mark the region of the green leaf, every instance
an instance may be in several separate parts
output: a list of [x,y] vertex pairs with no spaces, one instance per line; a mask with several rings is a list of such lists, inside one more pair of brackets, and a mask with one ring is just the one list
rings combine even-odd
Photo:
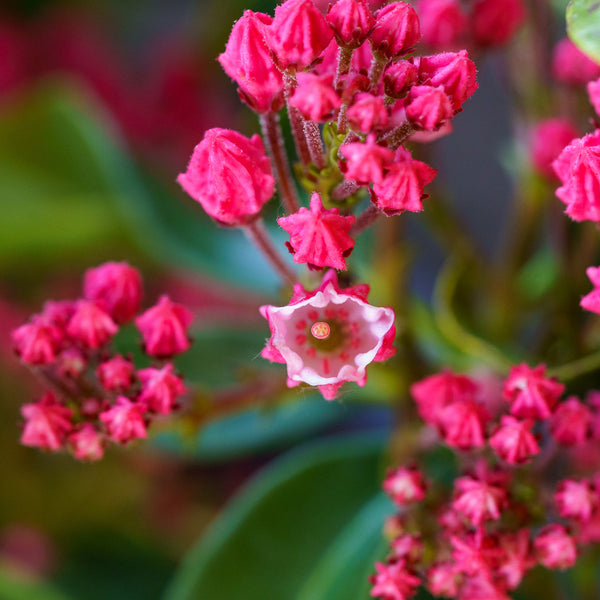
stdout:
[[385,555],[388,545],[382,534],[385,518],[394,513],[395,509],[389,498],[381,493],[370,500],[337,538],[325,553],[298,595],[297,600],[366,600],[369,596],[368,576],[374,571],[374,563]]
[[549,293],[559,280],[560,270],[556,256],[549,246],[544,246],[537,252],[533,256],[523,267],[518,275],[517,283],[522,294],[530,300],[534,301],[542,298]]
[[572,40],[579,48],[582,51],[595,61],[600,64],[600,2],[597,0],[571,0],[567,8],[566,16],[567,22],[567,33]]
[[272,463],[238,495],[196,547],[190,552],[163,600],[230,600],[237,597],[246,600],[288,600],[294,598],[318,564],[319,558],[361,508],[379,489],[378,467],[382,451],[381,436],[361,435],[321,441],[296,450]]
[[40,583],[24,581],[17,579],[9,573],[4,573],[0,570],[0,598],[3,600],[70,600],[71,598],[58,591],[52,587],[44,583]]

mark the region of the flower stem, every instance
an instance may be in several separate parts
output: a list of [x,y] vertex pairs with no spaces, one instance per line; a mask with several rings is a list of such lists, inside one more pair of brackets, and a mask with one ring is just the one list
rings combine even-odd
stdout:
[[597,352],[590,355],[548,370],[548,375],[556,378],[563,382],[571,380],[600,368],[600,352]]
[[282,279],[282,280],[293,284],[297,279],[293,271],[287,266],[282,257],[275,247],[265,226],[261,219],[256,219],[242,228],[248,239],[258,248],[271,264]]
[[340,92],[341,84],[341,78],[349,72],[353,50],[352,48],[344,47],[340,47],[339,49],[337,66],[334,83],[334,87],[336,91]]
[[265,113],[259,117],[265,145],[274,166],[275,176],[280,194],[287,213],[290,214],[297,212],[299,204],[297,190],[292,176],[290,166],[285,151],[280,122],[279,114],[275,113]]
[[358,216],[355,222],[350,231],[351,236],[355,236],[371,225],[381,216],[382,212],[375,204],[371,204],[365,211]]
[[388,148],[395,150],[406,141],[415,130],[411,124],[407,121],[401,125],[394,129],[377,140],[379,142],[386,142]]
[[373,93],[376,93],[384,69],[389,61],[385,57],[375,54],[371,63],[369,71],[370,89]]
[[344,199],[352,195],[358,190],[360,186],[353,180],[344,180],[339,184],[335,187],[331,193],[331,199],[335,201],[339,201]]
[[304,132],[312,163],[320,170],[325,169],[325,160],[322,140],[318,125],[314,122],[310,120],[304,120]]
[[290,104],[290,100],[294,89],[297,85],[294,73],[284,72],[284,95],[292,132],[298,157],[304,165],[308,165],[311,161],[310,151],[308,146],[304,129],[304,120],[298,109]]

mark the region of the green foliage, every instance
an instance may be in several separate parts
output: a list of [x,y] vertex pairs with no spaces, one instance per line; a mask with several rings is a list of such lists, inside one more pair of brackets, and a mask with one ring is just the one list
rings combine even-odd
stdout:
[[[320,441],[296,450],[276,461],[246,487],[229,506],[207,534],[185,559],[164,600],[229,600],[233,598],[248,600],[290,600],[297,597],[309,578],[317,585],[330,586],[339,575],[339,568],[344,559],[333,555],[335,547],[354,563],[355,557],[349,557],[348,544],[360,553],[366,551],[361,537],[366,531],[372,532],[383,523],[380,503],[363,510],[349,530],[343,530],[356,516],[364,505],[379,492],[378,468],[382,450],[382,440],[363,435]],[[344,545],[340,541],[340,535],[347,536]],[[369,546],[376,535],[370,533]],[[331,571],[324,565],[331,565]]]
[[571,0],[567,8],[566,16],[567,20],[567,31],[569,36],[576,45],[586,54],[600,64],[600,3],[596,0]]
[[10,574],[3,574],[0,570],[0,599],[5,600],[74,600],[74,598],[67,596],[48,585],[19,579]]

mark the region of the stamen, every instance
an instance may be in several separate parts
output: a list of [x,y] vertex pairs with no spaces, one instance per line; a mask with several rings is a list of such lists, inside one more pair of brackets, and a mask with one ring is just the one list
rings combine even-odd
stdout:
[[315,322],[311,327],[311,333],[316,339],[323,340],[328,338],[331,332],[330,325],[326,322]]

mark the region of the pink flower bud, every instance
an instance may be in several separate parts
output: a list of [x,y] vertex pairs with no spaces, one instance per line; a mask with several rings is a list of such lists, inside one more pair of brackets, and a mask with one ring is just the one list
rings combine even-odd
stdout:
[[56,361],[56,366],[58,374],[62,377],[74,378],[75,379],[81,375],[88,365],[88,360],[81,351],[74,347],[69,347],[60,353]]
[[467,16],[458,0],[419,0],[418,9],[423,40],[428,46],[437,49],[453,49],[460,44],[468,28]]
[[366,133],[381,129],[386,127],[389,118],[387,110],[385,106],[383,97],[379,96],[375,96],[369,93],[358,93],[348,110],[347,114],[351,127],[355,130]]
[[23,325],[12,331],[11,336],[15,351],[24,363],[35,365],[39,365],[50,364],[54,362],[62,344],[64,336],[59,328],[51,324],[45,319],[38,316],[34,316],[31,322]]
[[471,17],[471,30],[475,41],[479,46],[486,47],[502,45],[507,43],[524,21],[525,12],[522,0],[477,0],[472,10]]
[[417,562],[421,559],[423,552],[423,542],[420,534],[403,534],[394,538],[390,544],[390,547],[394,560],[405,559],[411,563]]
[[500,545],[503,554],[500,565],[497,572],[502,583],[509,589],[516,589],[519,585],[526,572],[535,566],[537,562],[532,551],[530,536],[530,531],[525,528],[513,533],[504,533],[499,536]]
[[418,67],[412,62],[408,60],[400,60],[389,65],[384,72],[383,79],[385,94],[393,98],[402,98],[412,86],[416,84],[418,79]]
[[324,209],[319,194],[313,193],[310,204],[310,210],[302,206],[297,213],[277,219],[277,223],[290,235],[290,241],[287,245],[294,256],[294,262],[299,264],[306,263],[316,268],[329,267],[337,269],[346,269],[345,257],[349,256],[354,246],[354,241],[348,234],[355,220],[354,216],[340,216],[338,208]]
[[339,153],[346,161],[341,163],[340,168],[344,172],[347,179],[353,180],[360,184],[367,185],[371,182],[379,183],[382,181],[384,169],[394,160],[394,152],[389,149],[377,144],[375,140],[375,135],[368,135],[365,143],[360,142],[345,144],[340,146]]
[[555,79],[562,83],[575,86],[584,85],[600,76],[600,66],[580,50],[570,39],[565,37],[557,43],[553,51],[552,64],[552,71]]
[[476,79],[476,66],[469,58],[465,49],[458,52],[441,53],[431,56],[421,57],[419,64],[419,78],[421,82],[434,87],[441,86],[450,99],[455,112],[460,111],[463,103],[477,90],[478,86]]
[[133,383],[135,367],[131,361],[118,354],[111,358],[101,363],[96,370],[96,374],[100,383],[106,390],[120,392],[126,392]]
[[543,527],[534,541],[534,546],[541,564],[550,569],[556,569],[563,570],[574,565],[577,558],[577,550],[573,538],[570,536],[562,525],[555,524],[551,524]]
[[600,314],[600,267],[588,267],[586,270],[586,274],[594,286],[593,290],[581,299],[580,306],[586,310],[599,314]]
[[554,499],[561,516],[567,518],[574,518],[584,522],[590,519],[593,511],[598,505],[600,499],[597,492],[592,486],[590,481],[584,479],[580,481],[568,480],[564,480],[559,483]]
[[67,436],[73,427],[71,410],[58,402],[52,392],[47,392],[40,401],[30,404],[26,404],[21,407],[21,414],[26,421],[20,441],[23,445],[56,451],[61,448]]
[[97,349],[104,345],[111,337],[117,333],[118,327],[108,313],[94,301],[81,300],[77,302],[75,312],[71,318],[67,327],[67,333],[71,337],[90,349]]
[[556,190],[556,194],[567,206],[566,212],[573,220],[578,221],[588,220],[600,222],[600,129],[581,138],[575,139],[567,146],[553,163],[553,168],[563,185]]
[[68,441],[71,446],[73,454],[78,460],[87,461],[94,461],[99,460],[103,457],[104,453],[103,436],[89,423],[85,423],[78,429],[69,435]]
[[564,391],[564,386],[554,379],[545,377],[546,366],[542,365],[532,368],[525,364],[521,364],[511,368],[509,375],[505,382],[503,393],[504,397],[511,403],[510,413],[519,418],[548,419],[551,415],[551,410]]
[[98,302],[110,315],[116,323],[124,323],[132,319],[139,310],[143,296],[142,281],[139,271],[125,262],[108,262],[86,271],[84,279],[84,298]]
[[370,596],[379,597],[385,600],[407,600],[413,596],[421,582],[416,573],[407,567],[405,559],[395,562],[389,562],[385,564],[378,561],[375,565],[377,573],[370,577],[370,581],[373,585]]
[[449,446],[465,450],[482,447],[485,443],[485,429],[490,418],[489,414],[483,405],[472,400],[456,401],[448,405],[442,410],[439,419],[439,427],[444,440]]
[[193,319],[193,315],[187,308],[171,301],[167,295],[163,295],[155,306],[151,307],[134,320],[143,337],[144,343],[144,351],[149,355],[161,358],[167,358],[185,351],[190,347],[190,342],[186,331]]
[[[600,79],[594,81],[590,81],[587,85],[588,95],[591,103],[597,115],[600,115]],[[575,136],[576,138],[578,134]]]
[[418,212],[424,209],[421,200],[428,196],[423,193],[424,186],[430,183],[435,177],[437,171],[421,161],[414,160],[408,151],[401,146],[396,153],[394,162],[388,168],[380,184],[374,183],[371,200],[388,216],[399,214],[404,211]]
[[383,489],[397,505],[401,506],[421,501],[425,498],[426,490],[426,485],[422,473],[416,468],[399,467],[389,471],[382,485]]
[[241,99],[257,112],[262,113],[279,111],[283,105],[283,79],[281,73],[274,63],[266,39],[267,32],[266,28],[272,23],[272,18],[268,15],[246,10],[241,18],[235,23],[227,43],[225,51],[217,58],[227,74],[238,84]]
[[561,445],[568,446],[572,446],[581,444],[586,441],[590,433],[593,417],[591,410],[574,396],[573,396],[558,405],[553,414],[550,421],[550,430],[553,436]]
[[458,592],[461,577],[454,564],[450,562],[436,563],[427,571],[427,588],[434,596],[455,597]]
[[57,301],[50,300],[45,302],[42,310],[41,317],[47,322],[59,328],[63,332],[65,332],[69,321],[75,311],[75,302],[69,300]]
[[100,413],[99,418],[105,424],[108,436],[115,442],[124,444],[135,439],[147,437],[146,429],[146,425],[144,417],[147,407],[143,404],[139,403],[135,403],[123,396],[119,396],[115,405],[108,410]]
[[531,132],[530,145],[530,156],[534,167],[539,173],[552,180],[556,179],[556,175],[552,166],[553,161],[555,161],[561,153],[564,148],[577,138],[579,134],[577,129],[570,120],[561,118],[552,118],[538,122]]
[[142,390],[139,397],[139,401],[146,404],[150,411],[161,414],[168,414],[172,411],[176,404],[178,397],[185,393],[186,389],[181,379],[174,374],[174,369],[172,364],[168,364],[160,369],[153,368],[149,368],[138,371],[138,376],[142,384]]
[[375,24],[375,20],[365,0],[338,0],[335,4],[331,5],[327,14],[326,19],[333,31],[337,42],[340,46],[355,49],[362,45],[368,37]]
[[268,43],[275,56],[280,68],[285,69],[291,66],[300,71],[315,61],[325,49],[333,37],[333,33],[326,20],[315,6],[312,0],[287,0],[275,8],[275,17],[268,31]]
[[257,217],[263,206],[274,194],[274,181],[269,160],[265,153],[262,139],[256,134],[249,139],[233,130],[215,128],[207,131],[203,139],[195,148],[186,172],[178,176],[177,181],[191,197],[201,203],[205,211],[220,224],[229,226],[244,225]]
[[534,420],[530,419],[522,421],[510,416],[502,416],[501,425],[491,437],[489,441],[490,445],[498,456],[510,464],[521,464],[528,461],[531,457],[537,455],[540,451],[537,441],[531,430],[534,424]]
[[421,37],[419,19],[413,7],[404,2],[393,2],[380,9],[375,15],[376,23],[369,39],[374,53],[390,59],[404,55],[411,51]]
[[290,100],[290,104],[295,107],[308,119],[318,122],[325,122],[332,116],[333,112],[341,106],[342,102],[332,85],[332,76],[322,77],[309,73],[302,72],[297,74],[297,78],[298,86],[295,90]]
[[436,130],[444,124],[454,116],[454,110],[450,99],[442,86],[434,87],[428,85],[412,86],[409,94],[406,107],[406,115],[408,120],[418,127],[425,130]]
[[481,525],[488,520],[496,520],[500,518],[501,514],[501,509],[507,505],[507,497],[506,490],[502,487],[486,481],[482,481],[472,477],[468,476],[458,478],[455,482],[455,498],[453,502],[453,506],[455,510],[465,516],[473,525],[477,526]]

